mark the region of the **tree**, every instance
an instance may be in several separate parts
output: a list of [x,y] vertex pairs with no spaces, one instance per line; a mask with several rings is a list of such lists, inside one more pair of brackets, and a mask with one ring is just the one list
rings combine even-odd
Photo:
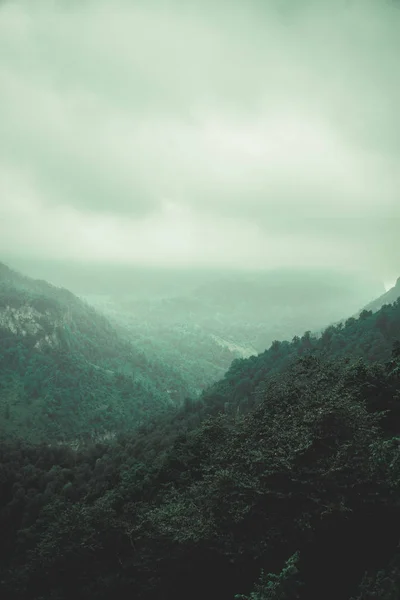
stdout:
[[299,578],[299,572],[297,565],[299,558],[299,553],[295,552],[286,562],[283,568],[279,574],[270,573],[266,574],[262,569],[259,580],[256,584],[253,592],[248,596],[240,594],[234,597],[238,600],[296,600],[300,598],[300,590],[302,583]]

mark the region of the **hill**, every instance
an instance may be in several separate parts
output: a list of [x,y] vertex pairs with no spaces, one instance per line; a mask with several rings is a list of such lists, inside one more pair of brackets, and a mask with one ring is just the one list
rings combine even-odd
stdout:
[[[306,355],[276,377],[269,376],[258,391],[255,406],[245,415],[226,413],[207,418],[166,442],[167,422],[164,418],[146,430],[80,451],[15,444],[0,444],[0,526],[0,584],[9,600],[96,599],[182,600],[187,599],[233,600],[236,594],[247,600],[364,600],[368,599],[395,600],[399,593],[400,479],[399,443],[400,435],[400,343],[386,363],[349,362]],[[175,433],[188,413],[182,410],[174,414]]]
[[28,278],[0,264],[0,424],[3,431],[29,439],[42,440],[90,439],[100,436],[114,435],[120,428],[137,426],[146,415],[172,403],[180,403],[190,391],[177,370],[156,360],[149,360],[142,351],[121,337],[105,317],[67,290],[53,286],[44,281]]
[[400,338],[400,299],[392,305],[385,305],[375,313],[365,310],[361,312],[358,318],[351,317],[337,325],[330,326],[317,335],[307,331],[301,336],[294,336],[291,342],[275,340],[268,349],[258,355],[243,359],[236,359],[222,379],[204,392],[202,399],[209,406],[218,406],[221,411],[226,404],[231,410],[233,405],[236,409],[240,406],[242,410],[247,410],[246,406],[253,406],[255,394],[259,386],[271,375],[283,372],[297,359],[310,353],[335,359],[345,357],[353,361],[361,358],[370,363],[381,360],[389,360],[393,343]]
[[37,444],[0,439],[0,593],[10,600],[127,600],[133,597],[143,600],[203,600],[279,600],[398,600],[400,589],[400,451],[400,299],[376,312],[364,311],[358,317],[325,329],[319,337],[308,332],[290,342],[273,342],[270,348],[258,356],[234,361],[224,378],[207,389],[197,401],[185,400],[182,406],[171,406],[130,432],[122,431],[113,439],[75,449],[71,445]]

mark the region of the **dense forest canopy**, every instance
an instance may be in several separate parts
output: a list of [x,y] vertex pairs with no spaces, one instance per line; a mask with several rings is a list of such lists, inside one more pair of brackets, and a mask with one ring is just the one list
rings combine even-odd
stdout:
[[[396,600],[400,592],[400,461],[400,299],[375,311],[367,310],[315,335],[308,331],[290,341],[275,341],[260,355],[235,359],[223,378],[206,388],[199,397],[169,403],[156,388],[154,373],[169,379],[171,387],[178,390],[179,372],[156,370],[105,318],[70,293],[4,271],[1,292],[1,358],[0,527],[0,584],[4,598],[12,600],[127,599],[134,596],[143,600],[193,598],[268,600],[369,600],[373,598]],[[100,401],[109,403],[94,438],[93,408]],[[152,382],[139,396],[134,382],[138,371]],[[77,438],[81,434],[80,444],[68,437],[68,423]],[[27,435],[27,430],[46,434],[48,439]],[[129,405],[135,409],[135,417],[126,417]]]
[[1,265],[0,278],[0,399],[0,422],[4,432],[36,441],[53,441],[89,439],[112,435],[118,430],[137,426],[149,411],[153,412],[167,405],[181,403],[192,390],[183,372],[163,361],[163,357],[148,356],[145,351],[120,335],[104,316],[67,290],[25,277]]

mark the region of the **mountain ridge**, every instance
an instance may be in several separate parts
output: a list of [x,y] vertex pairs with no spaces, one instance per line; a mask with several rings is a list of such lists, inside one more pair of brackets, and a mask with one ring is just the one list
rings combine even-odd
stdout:
[[64,288],[59,288],[44,281],[26,277],[0,264],[0,397],[0,422],[4,429],[16,435],[20,434],[29,439],[52,439],[75,438],[80,435],[90,438],[120,428],[138,426],[149,411],[156,411],[174,402],[181,403],[189,391],[177,370],[148,357],[130,342],[120,336],[105,316]]
[[400,277],[398,277],[394,286],[388,290],[382,295],[365,306],[365,310],[370,310],[375,311],[379,309],[386,304],[391,304],[397,300],[400,296]]

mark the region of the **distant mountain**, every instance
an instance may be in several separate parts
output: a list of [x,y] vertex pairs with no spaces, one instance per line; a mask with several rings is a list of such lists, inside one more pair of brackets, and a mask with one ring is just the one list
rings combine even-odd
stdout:
[[[215,274],[182,293],[182,288],[177,285],[178,293],[160,298],[141,290],[141,294],[120,292],[83,296],[117,322],[131,330],[134,336],[143,335],[158,343],[168,339],[169,347],[184,348],[185,358],[205,358],[205,352],[197,353],[197,339],[202,338],[201,346],[214,353],[213,363],[226,370],[229,365],[226,360],[261,353],[275,340],[291,339],[295,335],[300,335],[306,330],[317,331],[345,315],[352,314],[383,289],[383,284],[350,274],[341,273],[283,269],[275,271]],[[237,354],[218,359],[216,341]],[[214,378],[219,374],[213,371],[209,378]]]
[[384,294],[380,296],[375,300],[369,303],[365,308],[365,310],[371,310],[374,312],[378,310],[383,306],[387,304],[393,304],[400,296],[400,276],[397,280],[395,285]]
[[155,359],[150,359],[132,343],[123,338],[103,315],[65,289],[23,276],[0,263],[0,431],[34,440],[90,439],[112,435],[119,430],[135,427],[148,415],[167,405],[181,402],[190,392],[178,370]]
[[245,270],[186,268],[160,268],[113,264],[65,263],[61,261],[52,261],[18,260],[14,258],[11,266],[31,277],[44,279],[58,286],[63,286],[79,296],[108,297],[115,299],[129,298],[146,302],[170,298],[185,298],[191,294],[209,297],[225,295],[229,288],[242,288],[255,285],[271,293],[274,287],[278,293],[285,291],[287,298],[294,295],[313,297],[313,302],[335,302],[344,310],[343,314],[351,314],[375,297],[384,292],[383,282],[369,274],[354,271],[345,272],[330,268],[298,268],[252,269],[251,265]]

